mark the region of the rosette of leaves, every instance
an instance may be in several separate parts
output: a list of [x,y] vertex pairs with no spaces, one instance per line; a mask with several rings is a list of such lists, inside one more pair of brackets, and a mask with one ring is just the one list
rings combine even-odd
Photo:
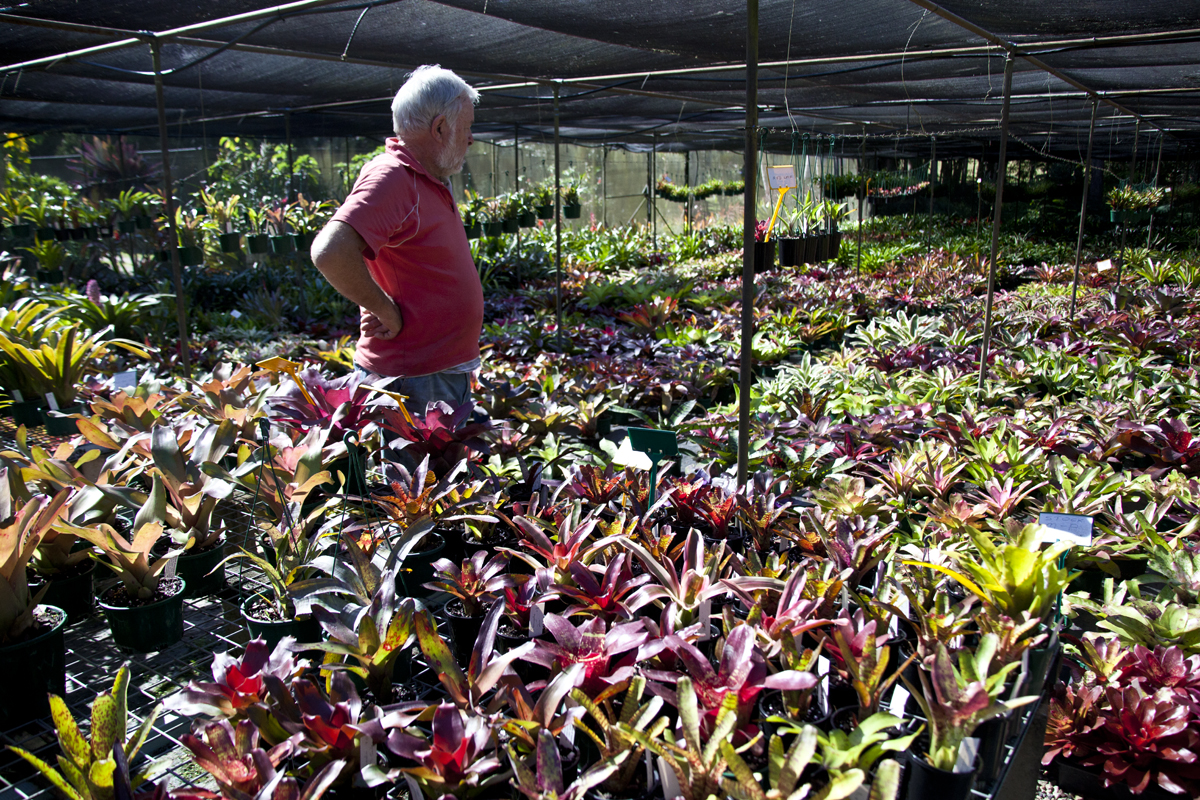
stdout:
[[1166,192],[1163,188],[1147,187],[1140,188],[1128,183],[1109,190],[1105,196],[1110,208],[1117,210],[1142,210],[1160,205],[1166,197]]
[[491,728],[486,718],[464,712],[451,703],[442,703],[433,711],[432,736],[426,739],[398,729],[390,730],[387,740],[388,749],[397,756],[418,765],[400,768],[400,772],[408,778],[414,798],[423,796],[433,800],[447,796],[465,800],[503,782],[508,776],[495,752]]
[[138,729],[129,737],[127,709],[127,691],[130,675],[129,664],[124,664],[118,671],[111,690],[98,695],[92,706],[90,736],[85,738],[63,699],[56,695],[50,694],[51,715],[62,752],[58,759],[59,770],[54,768],[37,756],[20,748],[9,748],[31,764],[69,800],[111,800],[119,781],[135,786],[142,781],[140,776],[130,776],[128,765],[136,756],[146,739],[162,707],[158,704],[147,714]]

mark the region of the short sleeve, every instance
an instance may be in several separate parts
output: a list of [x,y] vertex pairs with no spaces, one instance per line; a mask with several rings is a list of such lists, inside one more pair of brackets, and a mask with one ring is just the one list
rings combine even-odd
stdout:
[[352,190],[332,219],[351,225],[366,243],[365,257],[372,259],[403,228],[413,212],[417,197],[413,174],[390,155],[385,154],[368,163],[363,169]]

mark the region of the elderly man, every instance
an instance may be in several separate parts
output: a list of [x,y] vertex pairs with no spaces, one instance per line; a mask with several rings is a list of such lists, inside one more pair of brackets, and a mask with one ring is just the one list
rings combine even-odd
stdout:
[[354,360],[360,370],[384,378],[397,378],[389,388],[408,396],[409,409],[422,414],[430,401],[445,401],[456,408],[470,400],[470,376],[479,366],[479,339],[483,316],[482,287],[447,179],[461,170],[472,139],[471,129],[478,92],[449,70],[427,65],[416,69],[395,96],[392,108],[396,137],[387,139],[385,152],[366,164],[347,199],[314,241],[311,251],[313,262],[335,289],[360,307],[360,335]]

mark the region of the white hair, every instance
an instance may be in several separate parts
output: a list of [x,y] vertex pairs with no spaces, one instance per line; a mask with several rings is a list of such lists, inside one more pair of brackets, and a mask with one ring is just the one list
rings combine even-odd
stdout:
[[428,127],[438,115],[447,115],[452,127],[457,123],[458,102],[464,98],[473,104],[478,102],[479,93],[451,70],[444,69],[437,65],[423,65],[414,71],[399,90],[391,105],[395,131],[399,136],[406,132]]

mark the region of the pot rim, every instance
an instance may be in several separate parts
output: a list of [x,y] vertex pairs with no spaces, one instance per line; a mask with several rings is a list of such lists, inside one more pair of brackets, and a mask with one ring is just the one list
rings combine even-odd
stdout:
[[179,582],[178,590],[173,594],[160,600],[144,605],[131,607],[125,606],[115,606],[105,602],[104,596],[122,584],[119,583],[107,588],[96,597],[97,604],[105,611],[130,612],[151,609],[177,600],[182,601],[184,592],[187,584],[183,578],[176,576],[175,580]]

